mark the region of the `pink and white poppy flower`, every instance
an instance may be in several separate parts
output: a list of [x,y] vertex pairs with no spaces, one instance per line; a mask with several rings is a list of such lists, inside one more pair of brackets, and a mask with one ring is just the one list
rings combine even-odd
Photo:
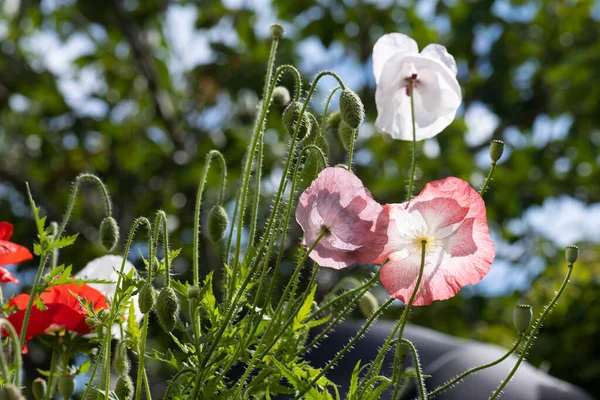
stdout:
[[344,168],[332,167],[323,170],[307,189],[300,196],[295,218],[304,231],[303,245],[310,247],[325,228],[326,234],[308,255],[321,266],[339,269],[350,266],[354,263],[365,264],[372,262],[382,251],[387,240],[387,230],[388,218],[381,205],[375,201],[358,177]]
[[483,199],[466,181],[453,177],[428,183],[421,193],[410,201],[402,204],[387,204],[384,208],[389,217],[388,241],[380,256],[375,260],[376,264],[390,258],[380,271],[381,282],[390,295],[406,303],[414,290],[421,265],[422,241],[426,241],[424,274],[413,304],[417,306],[429,305],[435,300],[443,300],[453,297],[464,285],[478,283],[488,272],[495,255],[494,245],[490,238]]
[[462,100],[461,90],[456,77],[457,69],[453,56],[449,54],[444,46],[437,44],[430,44],[419,53],[417,43],[407,35],[397,33],[383,35],[375,44],[373,51],[373,70],[376,82],[376,101],[378,116],[375,124],[378,129],[391,135],[394,139],[413,140],[410,89],[411,80],[413,84],[414,109],[416,130],[416,141],[434,137],[450,124],[453,120]]

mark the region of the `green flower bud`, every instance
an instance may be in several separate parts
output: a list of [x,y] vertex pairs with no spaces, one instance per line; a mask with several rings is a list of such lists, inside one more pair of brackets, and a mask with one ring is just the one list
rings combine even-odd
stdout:
[[278,86],[274,88],[273,95],[272,94],[273,103],[278,106],[286,106],[290,103],[291,99],[291,98],[290,94],[287,88],[282,86]]
[[165,331],[170,332],[174,329],[175,324],[179,315],[180,309],[179,301],[175,292],[171,287],[164,287],[159,294],[156,305],[156,310],[159,321],[160,324]]
[[340,109],[342,120],[354,129],[358,129],[365,117],[364,106],[359,96],[354,92],[348,89],[344,89],[340,96]]
[[201,293],[201,289],[197,286],[190,286],[188,289],[188,299],[191,300],[199,300],[200,298]]
[[58,390],[61,396],[65,399],[69,399],[72,397],[75,390],[75,377],[66,375],[60,377],[58,381]]
[[208,228],[209,236],[212,242],[217,242],[223,239],[225,236],[228,225],[228,216],[225,209],[220,205],[215,205],[211,210],[208,217]]
[[133,399],[134,391],[134,385],[129,375],[121,375],[117,381],[115,389],[115,393],[120,400],[128,400]]
[[121,343],[119,343],[116,348],[114,360],[114,365],[115,369],[120,376],[123,376],[128,374],[130,370],[130,362],[127,353],[126,347]]
[[97,324],[99,321],[94,317],[89,317],[89,316],[85,318],[85,320],[86,324],[93,329]]
[[282,25],[277,23],[275,23],[270,26],[270,32],[273,39],[281,39],[284,34],[284,29]]
[[490,146],[490,156],[492,160],[493,163],[496,163],[501,157],[503,153],[504,147],[504,142],[500,140],[492,140]]
[[325,123],[325,134],[328,135],[336,135],[338,134],[338,130],[341,123],[342,119],[340,111],[333,111],[328,117]]
[[565,256],[567,262],[572,265],[573,264],[577,261],[579,253],[579,249],[578,246],[572,245],[566,247]]
[[119,228],[117,223],[115,219],[111,217],[105,217],[100,226],[100,239],[103,246],[110,252],[114,249],[119,239]]
[[379,307],[379,303],[377,299],[374,295],[367,291],[359,300],[359,307],[362,313],[366,317],[370,317]]
[[355,139],[356,135],[356,130],[347,124],[343,120],[339,127],[338,132],[340,140],[345,150],[349,151]]
[[[300,118],[300,114],[303,108],[303,104],[298,102],[291,102],[286,108],[282,114],[282,118],[283,124],[290,135],[292,135],[295,131],[297,122]],[[298,137],[302,138],[306,136],[310,133],[311,127],[311,122],[306,112],[302,116]]]
[[38,377],[32,383],[32,393],[35,399],[38,400],[42,400],[45,398],[47,389],[47,383],[45,379]]
[[138,300],[140,311],[144,314],[148,313],[153,307],[155,302],[155,291],[150,282],[146,282],[142,287],[139,293]]
[[516,328],[519,334],[525,333],[529,327],[531,322],[532,316],[532,310],[530,305],[525,305],[517,304],[513,312],[513,321]]

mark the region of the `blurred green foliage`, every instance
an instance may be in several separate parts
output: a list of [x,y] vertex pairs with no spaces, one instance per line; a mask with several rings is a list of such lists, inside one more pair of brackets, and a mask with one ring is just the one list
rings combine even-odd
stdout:
[[[491,227],[509,244],[519,244],[524,251],[512,260],[519,269],[535,253],[549,265],[528,290],[510,292],[504,297],[461,296],[415,312],[414,322],[459,336],[509,345],[515,336],[510,317],[515,301],[527,301],[538,311],[554,292],[566,269],[553,243],[530,232],[509,230],[508,223],[548,197],[570,196],[589,204],[600,201],[600,112],[600,71],[600,6],[591,0],[424,1],[310,0],[237,1],[97,0],[5,0],[0,7],[0,219],[16,223],[15,241],[32,241],[35,228],[25,202],[25,181],[29,181],[35,198],[52,220],[59,220],[68,196],[70,182],[81,172],[94,172],[104,179],[113,197],[116,217],[124,232],[136,216],[162,208],[170,215],[173,247],[190,257],[194,195],[206,153],[214,147],[223,152],[229,165],[227,200],[235,199],[237,183],[268,56],[268,17],[283,23],[288,31],[279,49],[278,62],[301,65],[308,81],[316,71],[310,68],[334,68],[346,80],[343,58],[350,59],[363,77],[354,89],[362,96],[371,123],[376,115],[369,59],[374,41],[383,33],[399,31],[414,37],[421,47],[432,42],[443,43],[458,62],[465,109],[479,102],[500,118],[491,138],[508,140],[508,149],[486,197]],[[600,286],[597,244],[582,243],[582,262],[577,265],[571,286],[544,326],[528,360],[548,367],[550,373],[584,388],[599,397],[600,361],[595,355],[600,351]],[[381,203],[402,201],[410,146],[381,134],[359,136],[359,149],[369,150],[371,157],[356,165],[356,172]],[[488,140],[472,145],[465,144],[467,125],[461,115],[437,140],[441,151],[438,157],[421,157],[419,185],[452,174],[477,184],[487,171],[476,159],[487,147]],[[96,240],[102,215],[102,199],[91,190],[83,190],[70,228],[83,234],[75,247],[61,255],[78,269],[103,252]],[[266,186],[271,172],[280,167],[287,137],[280,121],[280,109],[269,114],[264,170]],[[561,116],[573,119],[566,137],[541,130],[550,139],[537,138],[536,120]],[[221,249],[203,236],[202,266],[206,272],[219,267]],[[204,217],[217,199],[218,170],[210,173]],[[340,143],[330,137],[331,164],[344,161]],[[329,56],[298,51],[307,39]],[[176,20],[194,18],[191,38]],[[177,266],[183,277],[192,275],[186,263]],[[269,198],[263,198],[263,213],[268,213]]]

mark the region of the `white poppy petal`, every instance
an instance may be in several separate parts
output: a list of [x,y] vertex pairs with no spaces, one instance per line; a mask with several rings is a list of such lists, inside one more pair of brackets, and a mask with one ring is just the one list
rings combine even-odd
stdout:
[[453,56],[449,54],[447,50],[444,46],[437,44],[429,44],[421,51],[421,55],[437,60],[443,63],[447,67],[456,75],[457,73],[457,68],[455,60]]
[[391,33],[385,35],[378,39],[374,46],[373,53],[373,72],[377,83],[378,83],[385,64],[391,57],[397,54],[409,55],[410,54],[418,54],[418,45],[412,38],[400,33]]

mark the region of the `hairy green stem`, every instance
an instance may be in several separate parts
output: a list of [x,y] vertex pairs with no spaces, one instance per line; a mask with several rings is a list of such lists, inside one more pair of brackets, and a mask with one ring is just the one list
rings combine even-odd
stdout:
[[138,360],[139,358],[138,367],[136,380],[135,395],[135,400],[141,400],[141,394],[143,375],[145,371],[145,367],[144,366],[146,338],[147,334],[149,317],[149,313],[144,314],[142,330],[141,334],[142,338],[138,344]]
[[561,286],[550,303],[546,306],[534,325],[531,329],[526,342],[517,361],[507,377],[493,393],[489,400],[495,400],[501,393],[504,388],[512,378],[521,364],[530,348],[543,322],[562,294],[568,283],[573,269],[573,264],[569,264],[568,268],[568,272]]
[[493,174],[495,170],[497,164],[496,162],[492,162],[491,166],[485,181],[479,192],[480,195],[483,196],[487,190],[490,182],[491,182]]
[[489,368],[498,364],[503,361],[516,351],[516,350],[521,343],[524,337],[524,333],[518,336],[518,338],[511,349],[506,352],[503,356],[489,363],[484,364],[470,369],[464,372],[443,385],[428,394],[432,397],[438,394],[453,386],[462,380],[469,375],[478,371]]
[[323,136],[325,132],[325,129],[327,117],[327,113],[331,102],[334,95],[337,91],[343,89],[341,88],[343,87],[339,86],[332,90],[332,91],[329,95],[326,101],[322,117],[322,122],[321,126],[320,135]]
[[[408,346],[412,354],[416,377],[419,394],[419,400],[427,400],[428,397],[424,382],[424,380],[421,369],[420,362],[417,351],[413,344],[408,340],[402,337],[401,341],[404,345]],[[391,398],[394,399],[394,397]]]
[[377,310],[372,314],[370,318],[366,321],[363,327],[353,339],[319,372],[311,381],[308,385],[295,396],[294,400],[299,400],[305,393],[309,391],[318,380],[338,362],[349,349],[353,347],[355,343],[359,340],[369,327],[384,310],[396,299],[390,298]]
[[218,204],[222,205],[224,197],[225,186],[227,174],[226,162],[222,154],[216,150],[212,150],[207,154],[205,163],[199,183],[197,192],[194,217],[193,251],[193,284],[197,286],[199,283],[199,242],[200,220],[200,213],[201,203],[204,187],[206,183],[208,172],[213,158],[215,158],[221,163],[221,178]]

